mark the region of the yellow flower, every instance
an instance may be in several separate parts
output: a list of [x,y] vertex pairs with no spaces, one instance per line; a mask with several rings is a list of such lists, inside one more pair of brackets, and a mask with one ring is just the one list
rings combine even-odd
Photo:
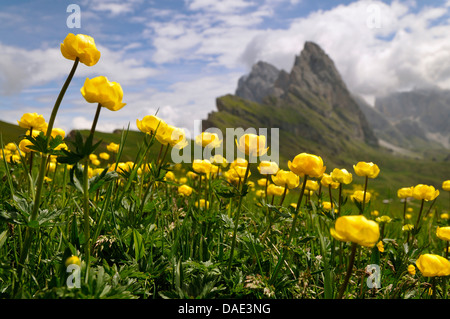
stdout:
[[240,151],[247,155],[254,156],[260,156],[266,154],[268,147],[266,149],[266,137],[263,135],[249,134],[245,134],[240,137],[239,142],[236,141],[237,146],[239,151]]
[[217,134],[217,133],[202,132],[200,135],[196,136],[195,143],[198,145],[203,147],[216,148],[220,146],[222,142],[219,138]]
[[74,255],[70,256],[72,257],[67,258],[65,262],[65,266],[67,267],[72,264],[77,264],[75,265],[81,266],[81,262],[79,258],[80,257],[78,257]]
[[221,155],[220,154],[216,154],[210,158],[210,161],[211,163],[219,165],[219,163],[222,167],[226,167],[228,163],[227,162],[226,158],[225,158]]
[[320,185],[316,182],[318,181],[308,180],[307,181],[305,186],[305,190],[308,190],[313,192],[318,190],[319,186]]
[[259,180],[258,178],[257,183],[259,186],[264,186],[262,187],[266,186],[267,180],[266,178],[262,178],[260,179]]
[[375,211],[371,211],[371,215],[374,216],[378,216],[379,215],[379,211],[377,210],[373,210]]
[[442,189],[446,191],[450,191],[450,180],[445,180],[447,181],[444,181],[442,185]]
[[405,198],[412,197],[412,195],[413,187],[404,187],[399,189],[398,188],[397,194],[398,198],[404,199]]
[[47,127],[47,124],[43,116],[36,113],[24,113],[18,123],[18,125],[23,128],[31,129],[36,130],[42,130],[42,129]]
[[66,58],[70,60],[75,60],[78,56],[80,62],[88,66],[92,66],[96,64],[100,58],[101,54],[97,49],[94,40],[91,36],[80,34],[75,35],[71,33],[69,33],[61,44],[60,47],[62,55]]
[[428,201],[433,200],[439,195],[439,190],[434,190],[436,189],[432,186],[422,184],[418,184],[413,188],[412,195],[415,199]]
[[104,160],[108,160],[110,159],[110,155],[109,154],[105,152],[101,152],[99,155],[100,158]]
[[428,277],[442,276],[446,276],[450,275],[450,262],[445,258],[438,255],[432,254],[424,254],[419,256],[419,257],[416,261],[416,266],[421,272],[423,276]]
[[379,241],[376,246],[377,246],[377,247],[379,251],[380,252],[384,252],[384,245],[382,241]]
[[184,185],[179,186],[178,189],[178,194],[182,195],[183,196],[190,196],[192,193],[193,189],[189,186],[184,184]]
[[436,236],[442,240],[449,241],[450,241],[450,226],[445,226],[447,227],[437,227],[436,234]]
[[167,171],[164,177],[165,182],[166,181],[170,180],[168,181],[173,181],[175,180],[175,176],[173,172],[171,171]]
[[[285,190],[285,187],[281,186],[278,186],[274,184],[269,184],[267,188],[267,195],[270,196],[274,195],[275,196],[282,196]],[[288,193],[287,189],[286,191],[286,195]]]
[[322,157],[306,153],[302,153],[295,156],[292,162],[290,161],[288,162],[288,166],[291,171],[300,176],[306,175],[310,177],[314,177],[319,178],[322,176],[326,168],[323,164]]
[[276,162],[268,161],[261,161],[258,167],[260,174],[265,175],[271,175],[275,174],[279,171],[279,167],[277,163]]
[[111,82],[104,76],[99,76],[92,79],[86,78],[84,85],[80,90],[82,95],[88,103],[98,103],[102,106],[112,111],[116,111],[120,109],[127,104],[122,102],[123,92],[122,88],[119,83],[115,82]]
[[352,174],[350,173],[345,169],[341,169],[335,168],[330,174],[333,181],[336,182],[343,184],[350,184],[352,181]]
[[195,206],[198,208],[204,209],[205,208],[209,209],[209,201],[208,201],[204,199],[200,199],[199,201],[195,202]]
[[173,147],[181,149],[187,146],[188,142],[186,141],[185,134],[184,130],[171,125],[166,124],[159,127],[156,132],[156,138],[163,146],[168,144]]
[[353,166],[355,173],[359,176],[366,176],[369,178],[376,178],[378,175],[380,171],[379,167],[375,164],[371,162],[358,162],[357,164]]
[[449,218],[450,217],[448,213],[442,213],[440,216],[441,219],[448,220]]
[[27,139],[22,139],[19,144],[19,148],[22,152],[27,153],[28,153],[34,150],[31,149],[27,147],[34,144],[29,140]]
[[406,224],[402,226],[402,231],[412,231],[410,230],[414,229],[414,225],[410,224]]
[[389,217],[390,216],[384,215],[380,217],[378,217],[374,220],[376,220],[376,222],[381,223],[389,223],[393,220]]
[[138,129],[144,133],[153,134],[154,134],[156,130],[163,129],[163,127],[167,125],[163,120],[156,116],[152,115],[148,115],[143,117],[142,121],[141,121],[137,119],[136,122]]
[[272,175],[272,179],[273,183],[277,185],[277,186],[288,187],[288,189],[292,189],[298,186],[299,184],[299,176],[290,171],[280,170],[274,175]]
[[[364,191],[356,190],[350,197],[352,201],[356,201],[360,203],[362,203],[364,199]],[[365,201],[365,203],[369,202],[371,197],[371,194],[368,192],[366,192]]]
[[353,242],[366,247],[373,247],[378,240],[380,235],[379,231],[379,227],[377,223],[373,221],[367,219],[362,215],[348,215],[346,216],[342,216],[337,219],[335,224],[335,228],[330,229],[330,234],[336,239],[340,241],[349,242]]
[[211,169],[211,162],[208,160],[204,160],[196,159],[195,161],[194,159],[192,166],[193,170],[197,173],[204,174],[210,173]]
[[322,206],[323,210],[327,211],[331,211],[331,202],[327,201],[323,201],[325,202],[322,202]]
[[191,179],[195,179],[200,175],[198,175],[195,173],[191,171],[188,171],[186,174],[187,177]]
[[118,153],[120,145],[112,142],[111,143],[107,145],[107,150],[112,153]]
[[327,187],[331,186],[332,189],[337,189],[341,183],[333,181],[332,176],[326,173],[323,173],[322,177],[320,183],[321,181],[322,186]]
[[230,169],[237,166],[243,167],[247,167],[248,165],[248,161],[246,159],[238,157],[238,158],[235,159],[230,165]]
[[410,264],[407,269],[409,274],[413,276],[416,274],[416,269],[414,265]]

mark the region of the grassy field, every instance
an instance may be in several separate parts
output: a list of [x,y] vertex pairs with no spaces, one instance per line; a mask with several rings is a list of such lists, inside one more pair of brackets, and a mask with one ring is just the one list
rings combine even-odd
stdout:
[[[96,132],[94,142],[103,141],[93,153],[107,152],[106,145],[111,142],[120,143],[123,147],[117,154],[109,152],[111,159],[100,163],[99,170],[84,174],[85,158],[73,166],[59,163],[45,170],[46,177],[41,192],[37,194],[41,155],[34,152],[25,155],[20,162],[10,162],[6,156],[0,166],[2,182],[0,188],[0,297],[5,298],[33,298],[42,299],[65,298],[122,298],[159,299],[163,298],[330,299],[341,297],[348,299],[414,299],[447,298],[448,288],[445,277],[426,277],[415,266],[415,274],[407,270],[421,254],[430,253],[444,256],[447,242],[436,237],[436,227],[449,225],[445,215],[450,209],[450,193],[441,189],[442,182],[449,178],[448,163],[398,158],[368,148],[364,158],[354,155],[350,144],[346,156],[332,160],[324,159],[327,173],[336,168],[345,168],[354,175],[352,183],[342,186],[342,201],[336,188],[331,190],[333,203],[342,217],[361,214],[378,225],[381,234],[373,247],[356,246],[353,267],[348,267],[354,246],[351,242],[337,241],[330,233],[338,218],[338,211],[328,212],[323,203],[330,200],[329,189],[324,187],[300,198],[304,178],[300,178],[298,186],[285,195],[262,196],[266,188],[257,184],[263,176],[258,172],[257,163],[250,163],[248,178],[229,179],[225,173],[234,169],[230,166],[220,167],[221,174],[193,174],[193,164],[173,165],[169,156],[163,156],[167,148],[143,133],[130,131],[115,134]],[[355,189],[363,189],[365,179],[355,174],[352,165],[362,160],[371,161],[379,165],[381,172],[376,178],[368,180],[368,190],[373,196],[364,208],[349,199]],[[435,185],[440,193],[435,202],[411,199],[406,203],[412,217],[403,219],[404,205],[397,196],[398,187],[414,186],[420,183]],[[368,285],[367,265],[376,265],[381,286]],[[3,142],[19,140],[13,138],[17,128],[1,123]],[[32,218],[37,195],[41,198],[36,219]],[[192,188],[192,194],[185,194],[178,189],[182,184]],[[416,231],[403,230],[403,225],[417,223]],[[114,169],[114,163],[130,163],[129,168]],[[280,167],[287,170],[287,158],[283,158]],[[75,272],[67,272],[69,265],[75,265]],[[28,233],[35,238],[27,245]],[[145,163],[150,163],[152,168],[146,170]],[[89,131],[81,131],[85,139]],[[34,158],[30,169],[30,154]],[[389,220],[376,218],[388,216]]]

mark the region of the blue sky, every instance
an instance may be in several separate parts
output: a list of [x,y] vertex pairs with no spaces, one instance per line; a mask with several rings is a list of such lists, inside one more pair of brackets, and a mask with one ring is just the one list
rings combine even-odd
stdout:
[[[84,101],[79,91],[86,77],[104,75],[123,86],[126,106],[117,112],[103,110],[98,125],[98,130],[107,131],[128,126],[135,128],[135,120],[156,112],[169,123],[192,131],[200,120],[216,109],[215,102],[216,97],[235,92],[239,77],[249,72],[252,65],[260,60],[268,62],[280,69],[290,71],[296,54],[300,54],[305,41],[313,41],[320,45],[334,61],[351,91],[364,96],[370,103],[376,95],[423,86],[437,86],[450,89],[450,0],[425,1],[329,0],[318,1],[304,0],[170,0],[162,1],[140,0],[56,0],[13,1],[1,0],[0,5],[0,119],[14,124],[24,112],[37,112],[48,118],[57,95],[72,65],[72,61],[64,59],[58,47],[68,33],[81,33],[93,36],[102,55],[98,64],[92,67],[80,65],[64,99],[55,124],[65,130],[89,128],[95,111],[95,106]],[[69,4],[78,4],[81,11],[81,28],[69,28],[66,22],[71,13],[66,11]]]

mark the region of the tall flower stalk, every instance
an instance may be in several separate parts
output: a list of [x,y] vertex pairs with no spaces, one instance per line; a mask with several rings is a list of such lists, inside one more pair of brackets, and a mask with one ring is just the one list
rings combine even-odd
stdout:
[[[78,65],[80,61],[78,57],[76,57],[71,70],[58,96],[53,108],[48,124],[46,135],[46,147],[47,149],[51,134],[56,116],[63,98],[70,83],[76,71]],[[37,180],[36,185],[36,190],[33,208],[30,218],[30,223],[36,220],[38,215],[41,198],[42,189],[45,175],[46,171],[46,164],[50,155],[51,154],[42,154],[40,166]],[[18,270],[20,280],[22,272],[23,266],[28,256],[29,251],[33,237],[33,228],[27,227],[25,232],[24,243],[20,256]]]

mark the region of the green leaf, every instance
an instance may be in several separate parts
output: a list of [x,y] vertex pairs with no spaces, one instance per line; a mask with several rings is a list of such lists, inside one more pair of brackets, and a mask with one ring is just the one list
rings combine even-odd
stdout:
[[135,253],[135,259],[138,261],[143,257],[145,253],[145,249],[143,240],[142,236],[137,230],[133,230],[133,245]]
[[7,236],[7,234],[8,230],[3,231],[0,235],[0,249],[4,244],[6,240]]

